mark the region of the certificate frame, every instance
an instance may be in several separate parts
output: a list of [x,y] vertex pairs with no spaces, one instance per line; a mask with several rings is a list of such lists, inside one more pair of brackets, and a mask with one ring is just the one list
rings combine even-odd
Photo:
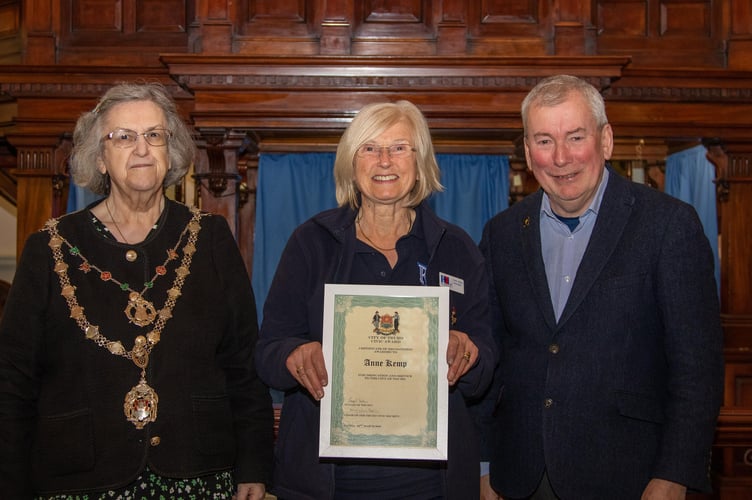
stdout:
[[329,384],[320,403],[319,457],[433,460],[447,460],[448,395],[446,352],[449,334],[449,287],[325,284],[322,347],[329,378]]

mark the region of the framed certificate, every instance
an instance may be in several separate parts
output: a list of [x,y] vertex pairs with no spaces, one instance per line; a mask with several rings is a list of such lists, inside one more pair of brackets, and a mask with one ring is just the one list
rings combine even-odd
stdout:
[[320,457],[334,457],[447,460],[447,426],[448,392],[446,354],[449,325],[449,287],[351,285],[326,284],[325,291],[322,347],[329,376],[329,385],[321,402],[319,453]]

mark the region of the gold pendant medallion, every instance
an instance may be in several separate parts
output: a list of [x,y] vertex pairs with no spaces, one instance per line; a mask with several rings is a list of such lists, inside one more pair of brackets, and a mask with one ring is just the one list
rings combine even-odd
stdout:
[[135,386],[126,394],[124,402],[124,412],[127,420],[133,423],[137,429],[141,429],[147,424],[156,420],[157,416],[157,411],[158,397],[156,393],[146,382],[143,375],[138,384]]
[[[186,278],[189,274],[193,254],[196,250],[196,246],[202,214],[198,209],[192,208],[192,217],[173,248],[167,250],[167,258],[164,263],[156,268],[154,277],[145,284],[144,290],[140,293],[130,289],[129,285],[113,278],[111,273],[101,269],[87,260],[78,249],[59,234],[57,227],[59,219],[51,219],[44,225],[50,236],[49,245],[55,262],[54,271],[58,274],[62,295],[65,299],[71,314],[87,339],[106,349],[112,354],[130,359],[141,371],[140,381],[125,396],[123,409],[126,419],[140,429],[157,418],[158,397],[156,391],[146,383],[146,368],[149,362],[149,354],[158,343],[166,322],[172,317],[171,313],[179,297]],[[76,297],[76,287],[72,284],[68,275],[68,265],[64,260],[63,245],[67,246],[70,254],[78,256],[82,261],[78,269],[87,274],[93,269],[99,272],[99,277],[103,282],[111,281],[125,291],[130,292],[127,305],[123,312],[131,323],[141,327],[152,324],[157,316],[157,310],[151,302],[143,298],[142,293],[153,287],[153,281],[167,273],[167,266],[169,262],[178,258],[177,250],[187,233],[188,235],[180,265],[175,271],[176,277],[167,293],[167,298],[160,312],[160,319],[153,330],[145,335],[140,335],[135,338],[133,348],[128,352],[120,341],[111,341],[100,332],[99,326],[90,323]],[[134,251],[129,251],[127,256],[136,260],[139,255]]]
[[156,310],[152,303],[146,300],[138,293],[135,292],[130,295],[129,300],[124,312],[129,321],[134,324],[141,327],[149,325],[153,322],[156,317]]

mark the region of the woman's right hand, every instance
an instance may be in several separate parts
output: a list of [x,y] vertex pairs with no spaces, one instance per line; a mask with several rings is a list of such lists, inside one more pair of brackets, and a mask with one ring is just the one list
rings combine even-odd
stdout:
[[328,377],[325,365],[321,344],[318,342],[311,342],[298,346],[288,357],[286,361],[286,367],[293,376],[316,400],[320,400],[324,395],[323,389],[328,383]]

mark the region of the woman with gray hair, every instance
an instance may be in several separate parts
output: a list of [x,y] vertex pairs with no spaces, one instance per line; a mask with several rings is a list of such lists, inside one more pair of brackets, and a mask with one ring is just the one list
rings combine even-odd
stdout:
[[259,380],[252,362],[258,331],[252,288],[242,259],[226,220],[166,199],[163,188],[182,180],[197,153],[191,136],[166,88],[159,84],[120,84],[107,91],[93,111],[82,114],[75,128],[70,172],[76,183],[104,196],[87,208],[47,222],[43,230],[30,236],[24,248],[0,327],[0,440],[4,449],[0,462],[0,491],[9,498],[215,498],[262,499],[270,476],[273,418],[269,389]]
[[[295,229],[282,255],[264,307],[264,315],[256,358],[260,376],[272,387],[285,392],[276,452],[273,493],[281,499],[390,499],[479,498],[479,447],[466,402],[481,396],[491,379],[497,357],[487,318],[487,281],[482,258],[474,242],[462,229],[438,218],[425,201],[432,193],[442,189],[428,125],[418,107],[406,101],[367,105],[356,115],[339,142],[334,168],[338,208],[322,212]],[[318,455],[319,405],[330,376],[322,352],[322,326],[325,283],[441,286],[443,278],[451,277],[448,348],[446,352],[448,403],[448,461],[320,459]]]

